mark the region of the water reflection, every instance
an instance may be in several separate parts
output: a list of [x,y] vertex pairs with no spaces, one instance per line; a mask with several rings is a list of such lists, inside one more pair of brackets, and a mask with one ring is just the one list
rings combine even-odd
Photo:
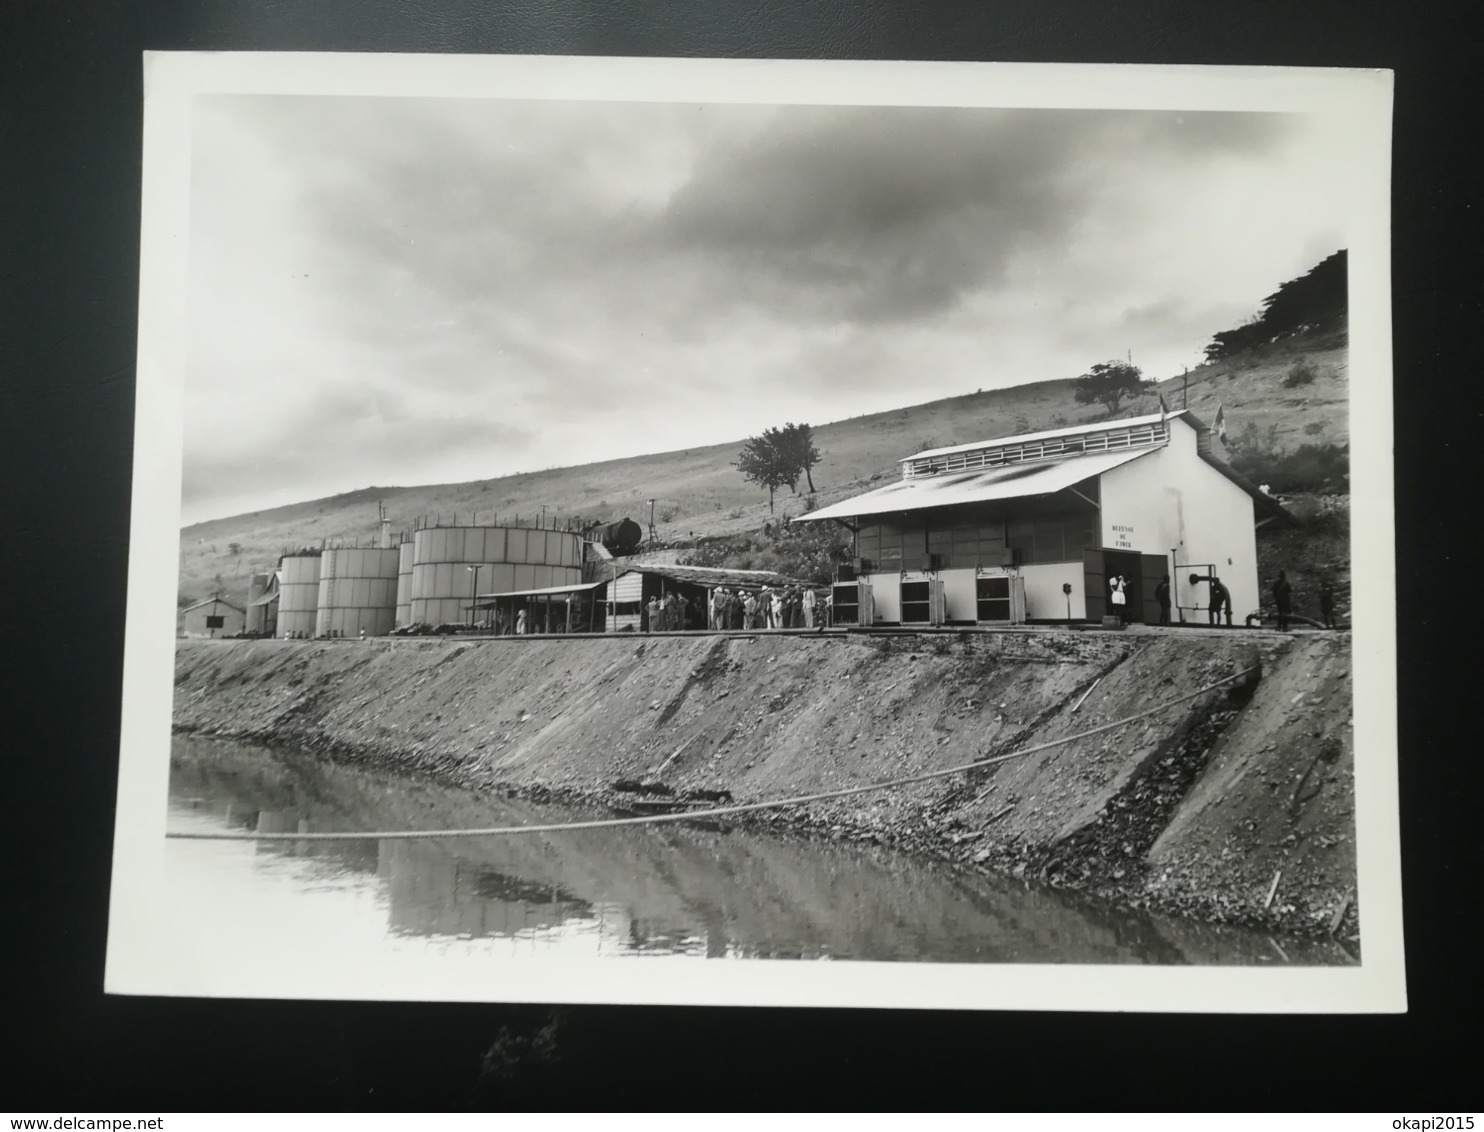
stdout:
[[[664,954],[754,958],[1183,964],[1351,963],[1338,944],[1285,939],[1112,910],[1004,879],[986,877],[876,847],[821,842],[721,826],[667,825],[484,839],[240,843],[212,856],[197,842],[170,842],[169,853],[220,876],[220,892],[273,890],[327,903],[353,894],[376,903],[377,916],[345,917],[343,930],[425,941],[481,941],[518,951],[607,955]],[[574,820],[595,815],[331,766],[309,758],[229,743],[177,737],[172,748],[171,827],[226,828],[270,832],[450,828]]]

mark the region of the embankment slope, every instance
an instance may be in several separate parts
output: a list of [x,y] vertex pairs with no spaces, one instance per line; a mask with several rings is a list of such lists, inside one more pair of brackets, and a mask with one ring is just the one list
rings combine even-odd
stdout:
[[654,780],[676,790],[727,790],[739,803],[841,788],[937,770],[1088,731],[1196,689],[1260,661],[1265,676],[1252,687],[1224,687],[1152,717],[995,767],[765,816],[761,820],[902,846],[1091,892],[1121,903],[1300,932],[1322,932],[1345,902],[1353,924],[1354,839],[1348,635],[1187,632],[1060,632],[828,638],[784,635],[577,639],[180,642],[177,652],[175,723],[177,730],[298,746],[350,762],[427,775],[461,785],[612,802],[617,779]]

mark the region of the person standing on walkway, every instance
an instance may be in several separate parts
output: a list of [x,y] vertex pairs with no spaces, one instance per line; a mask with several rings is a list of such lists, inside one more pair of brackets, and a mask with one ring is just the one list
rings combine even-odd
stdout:
[[1120,575],[1115,575],[1109,579],[1111,605],[1114,613],[1118,618],[1121,624],[1127,624],[1127,610],[1125,586],[1125,579]]
[[1331,577],[1327,573],[1322,576],[1319,585],[1318,595],[1321,618],[1325,629],[1335,629],[1334,616],[1335,591]]
[[1225,611],[1225,624],[1229,627],[1231,623],[1231,600],[1229,591],[1217,577],[1213,576],[1209,579],[1210,585],[1210,601],[1209,616],[1211,625],[1221,625],[1221,612]]
[[1168,575],[1164,575],[1155,588],[1154,595],[1159,608],[1159,625],[1169,625],[1171,608],[1170,580]]
[[648,616],[646,631],[651,632],[656,631],[660,612],[659,601],[657,597],[651,597],[645,606]]
[[804,620],[804,627],[813,628],[815,624],[815,614],[817,599],[813,586],[805,588],[801,599],[801,603]]
[[770,603],[770,623],[769,627],[775,630],[782,627],[782,617],[783,609],[782,596],[780,592],[774,591],[771,596]]
[[1287,631],[1289,627],[1289,619],[1291,612],[1292,588],[1286,576],[1286,571],[1280,570],[1276,581],[1273,586],[1273,592],[1277,613],[1277,628],[1281,631]]
[[527,612],[524,607],[517,613],[515,627],[515,632],[518,636],[526,634],[527,618]]
[[743,601],[744,617],[744,630],[754,630],[757,626],[758,602],[757,595],[750,591],[745,596]]
[[722,629],[721,618],[721,609],[725,591],[720,586],[712,591],[709,606],[709,614],[708,627],[713,630]]

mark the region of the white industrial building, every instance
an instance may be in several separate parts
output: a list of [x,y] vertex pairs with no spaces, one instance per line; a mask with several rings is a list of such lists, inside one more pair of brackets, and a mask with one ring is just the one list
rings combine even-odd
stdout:
[[1100,621],[1109,608],[1109,580],[1123,578],[1130,622],[1157,622],[1154,588],[1165,575],[1171,579],[1172,621],[1207,621],[1210,576],[1218,577],[1229,591],[1236,625],[1259,604],[1255,527],[1271,521],[1292,521],[1280,505],[1213,455],[1210,429],[1187,411],[1109,421],[925,451],[903,459],[900,481],[812,512],[794,521],[836,521],[852,530],[857,553],[852,578],[842,577],[834,592],[835,624],[929,624],[1037,621]]

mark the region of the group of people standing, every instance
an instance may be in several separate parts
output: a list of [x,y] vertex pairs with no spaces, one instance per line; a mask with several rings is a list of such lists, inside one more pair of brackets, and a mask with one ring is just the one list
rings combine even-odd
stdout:
[[[1293,588],[1284,570],[1279,570],[1277,578],[1273,584],[1272,591],[1277,614],[1277,628],[1281,631],[1287,631],[1292,613]],[[1331,576],[1326,572],[1320,578],[1317,595],[1322,625],[1327,629],[1335,628],[1335,587]]]
[[[1212,625],[1232,625],[1232,604],[1230,591],[1216,576],[1201,578],[1209,584],[1209,620]],[[1277,629],[1287,632],[1293,613],[1293,587],[1284,570],[1279,570],[1272,591],[1277,618]],[[1320,578],[1317,594],[1321,621],[1325,629],[1335,628],[1335,587],[1332,577],[1327,573]],[[1109,578],[1111,609],[1125,624],[1128,620],[1128,581],[1120,575]],[[1170,582],[1167,574],[1156,584],[1153,594],[1159,609],[1159,625],[1170,624],[1171,597]]]
[[758,590],[718,587],[712,594],[708,624],[712,630],[742,630],[812,628],[820,623],[818,597],[812,588],[802,586],[764,587]]
[[655,632],[680,631],[690,627],[690,604],[682,594],[671,591],[657,597],[651,597],[646,606],[648,631]]

